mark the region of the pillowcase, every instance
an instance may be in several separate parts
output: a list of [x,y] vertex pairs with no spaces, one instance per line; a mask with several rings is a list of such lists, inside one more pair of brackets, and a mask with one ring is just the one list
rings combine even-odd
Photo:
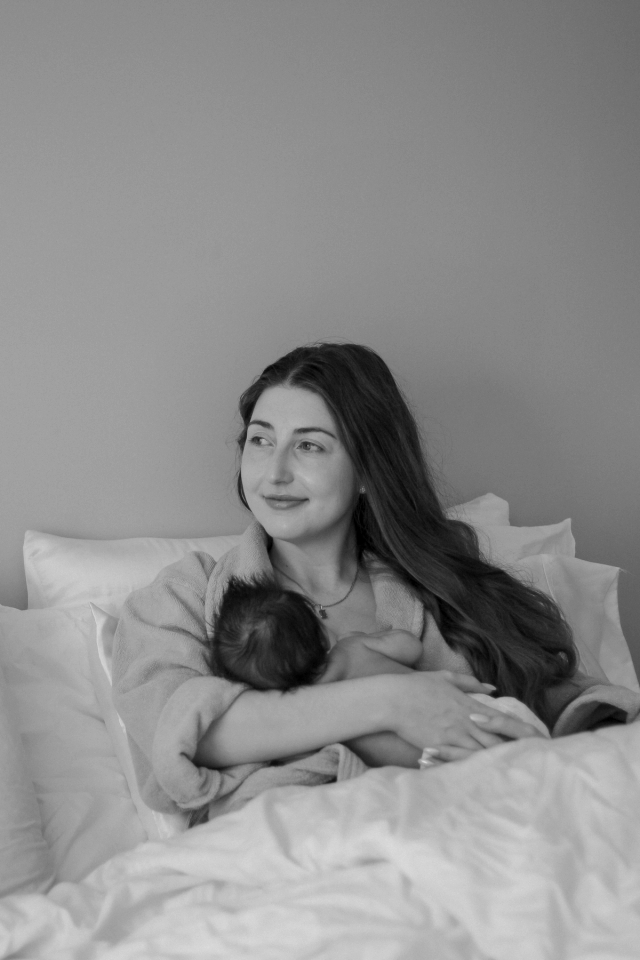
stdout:
[[92,601],[99,604],[122,603],[129,593],[151,582],[163,568],[193,551],[204,551],[217,559],[238,543],[239,535],[213,537],[176,539],[147,537],[116,540],[100,540],[67,538],[34,531],[26,531],[23,550],[29,609],[74,606]]
[[452,519],[460,519],[473,526],[478,534],[480,548],[488,561],[501,566],[508,565],[525,557],[542,553],[575,556],[575,542],[571,529],[571,521],[567,519],[557,524],[527,527],[511,526],[509,520],[509,503],[495,495],[489,493],[466,503],[449,508],[446,514]]
[[467,502],[449,507],[446,512],[451,519],[459,519],[474,525],[509,525],[509,505],[507,501],[491,493],[487,493]]
[[40,809],[43,835],[52,853],[56,880],[78,881],[117,852],[127,851],[148,838],[138,815],[95,696],[88,658],[88,643],[95,644],[95,625],[89,604],[74,608],[21,611],[10,607],[0,607],[0,654],[7,683],[14,697],[16,722],[24,745],[24,754]]
[[49,849],[43,835],[39,808],[34,786],[28,771],[20,733],[15,718],[12,692],[6,682],[3,671],[0,664],[0,898],[15,893],[46,892],[53,883],[53,865]]
[[[198,538],[135,538],[119,540],[87,540],[61,537],[35,531],[27,531],[24,542],[24,560],[29,609],[48,607],[66,607],[91,602],[116,613],[129,593],[151,582],[162,568],[194,550],[204,551],[217,559],[238,542],[239,535]],[[568,519],[552,526],[532,527],[510,527],[509,522],[509,507],[507,502],[492,494],[487,494],[450,509],[447,514],[473,524],[479,533],[482,548],[492,562],[509,563],[538,552],[574,555],[575,547]]]
[[575,556],[575,541],[572,534],[570,518],[559,523],[551,525],[528,527],[500,526],[496,525],[474,525],[478,535],[479,545],[486,559],[497,566],[507,566],[525,557],[541,554],[563,555],[570,557]]
[[621,627],[617,591],[620,568],[594,563],[571,557],[540,555],[525,558],[510,566],[510,572],[524,579],[552,597],[562,610],[572,629],[580,657],[580,667],[585,673],[640,692],[640,688],[632,658]]

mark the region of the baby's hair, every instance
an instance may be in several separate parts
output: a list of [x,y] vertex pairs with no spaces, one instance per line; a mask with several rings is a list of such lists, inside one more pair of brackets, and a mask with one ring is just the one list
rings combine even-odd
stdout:
[[324,630],[311,602],[303,595],[280,587],[267,575],[246,580],[230,577],[218,611],[214,618],[210,665],[212,672],[231,681],[247,683],[257,689],[290,690],[302,685],[312,684],[319,678],[326,664],[328,650]]

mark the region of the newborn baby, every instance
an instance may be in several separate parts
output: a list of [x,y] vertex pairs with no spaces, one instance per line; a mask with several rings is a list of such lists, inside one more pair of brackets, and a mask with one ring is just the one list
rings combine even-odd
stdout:
[[[385,630],[378,634],[353,633],[341,638],[333,647],[328,633],[310,601],[302,594],[281,588],[267,577],[247,581],[232,577],[229,581],[213,625],[210,665],[213,672],[231,681],[246,683],[256,689],[291,690],[303,685],[331,682],[377,674],[403,672],[416,667],[423,650],[421,640],[404,630]],[[484,694],[472,694],[473,698],[535,726],[546,736],[550,736],[546,726],[523,702],[511,697],[494,698]]]

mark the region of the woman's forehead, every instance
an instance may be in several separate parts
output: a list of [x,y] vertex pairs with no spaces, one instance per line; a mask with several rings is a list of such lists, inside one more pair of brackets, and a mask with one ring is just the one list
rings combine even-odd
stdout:
[[318,427],[337,435],[337,426],[332,415],[323,399],[317,394],[304,388],[293,386],[278,386],[268,388],[260,395],[251,415],[251,421],[260,421],[271,425],[276,428],[296,429]]

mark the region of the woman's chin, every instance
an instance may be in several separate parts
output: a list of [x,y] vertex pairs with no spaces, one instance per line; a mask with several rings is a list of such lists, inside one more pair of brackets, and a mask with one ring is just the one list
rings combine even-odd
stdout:
[[268,536],[275,540],[279,540],[294,543],[301,543],[309,540],[313,540],[313,534],[305,529],[301,529],[296,526],[283,524],[273,523],[266,524],[262,524]]
[[297,540],[309,534],[308,525],[302,522],[300,517],[291,516],[293,511],[275,511],[264,508],[252,511],[255,518],[262,526],[268,535],[273,538],[289,541]]

